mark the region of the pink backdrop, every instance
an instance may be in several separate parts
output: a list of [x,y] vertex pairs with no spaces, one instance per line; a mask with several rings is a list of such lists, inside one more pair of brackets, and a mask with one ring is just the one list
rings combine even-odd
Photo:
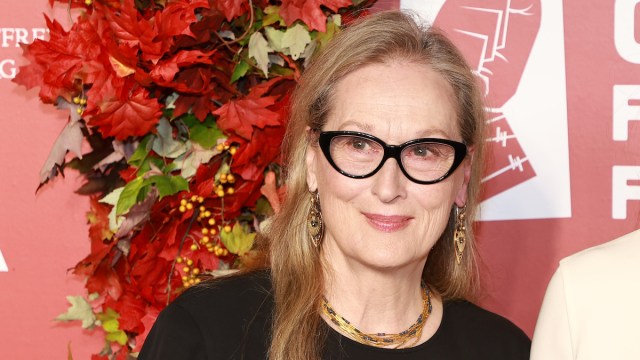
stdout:
[[[597,1],[586,6],[581,0],[477,1],[417,1],[383,1],[382,7],[411,7],[444,28],[457,41],[485,82],[490,106],[493,158],[488,169],[497,176],[486,179],[488,188],[482,208],[479,239],[487,287],[481,304],[513,320],[531,336],[546,284],[561,258],[582,249],[612,239],[640,227],[640,27],[640,0]],[[47,0],[26,0],[3,5],[0,12],[0,154],[4,171],[0,174],[0,358],[65,358],[70,343],[75,359],[85,359],[102,347],[100,336],[87,336],[78,325],[61,325],[52,319],[68,307],[64,296],[84,294],[81,280],[74,278],[66,271],[88,253],[86,218],[88,199],[72,194],[79,182],[74,172],[35,193],[39,171],[66,117],[39,103],[35,91],[26,92],[9,81],[21,61],[16,39],[27,33],[27,42],[44,27],[43,11],[67,23],[65,9],[48,10]]]

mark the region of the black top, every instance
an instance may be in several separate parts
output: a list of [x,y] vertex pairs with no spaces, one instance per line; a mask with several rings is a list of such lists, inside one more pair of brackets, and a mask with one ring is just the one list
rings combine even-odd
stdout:
[[[191,288],[161,312],[146,340],[138,359],[184,359],[193,360],[216,359],[266,359],[271,322],[271,314],[274,306],[269,272],[256,272],[251,274],[221,280],[212,285],[202,285]],[[415,347],[403,349],[382,349],[364,345],[343,336],[327,325],[328,338],[323,359],[328,360],[344,359],[381,360],[446,359],[529,360],[530,341],[525,333],[508,320],[465,301],[456,301],[444,303],[442,321],[436,333],[427,341]]]

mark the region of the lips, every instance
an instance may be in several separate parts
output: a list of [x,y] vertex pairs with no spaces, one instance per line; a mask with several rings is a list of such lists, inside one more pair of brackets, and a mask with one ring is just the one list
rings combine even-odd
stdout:
[[410,222],[413,218],[409,216],[391,215],[384,215],[367,213],[363,213],[368,223],[374,228],[380,231],[387,232],[393,232],[401,230],[408,226]]

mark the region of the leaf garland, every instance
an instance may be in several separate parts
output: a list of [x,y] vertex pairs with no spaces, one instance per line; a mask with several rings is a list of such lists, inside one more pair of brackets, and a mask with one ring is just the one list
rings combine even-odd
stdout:
[[[36,40],[22,49],[29,64],[21,68],[14,81],[28,89],[38,87],[41,101],[69,112],[69,117],[41,171],[40,187],[69,167],[80,172],[85,181],[77,192],[90,197],[90,209],[87,215],[91,252],[74,266],[74,273],[86,278],[87,296],[67,296],[71,306],[57,321],[81,321],[83,329],[101,329],[106,345],[94,359],[123,359],[138,352],[158,313],[183,290],[201,281],[200,274],[222,272],[241,267],[246,256],[250,256],[257,229],[266,216],[278,210],[285,189],[279,187],[280,149],[286,124],[289,96],[307,60],[333,36],[344,23],[366,14],[373,0],[48,0],[51,6],[58,2],[81,12],[67,32],[56,20],[44,17],[50,34],[49,40]],[[82,153],[81,142],[87,141],[91,150]]]

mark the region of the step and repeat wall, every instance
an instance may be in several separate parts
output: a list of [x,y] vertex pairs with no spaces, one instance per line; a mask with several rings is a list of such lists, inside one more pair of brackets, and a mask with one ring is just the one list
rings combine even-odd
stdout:
[[[485,188],[478,228],[485,291],[480,304],[511,319],[531,336],[546,285],[561,258],[588,247],[608,241],[640,227],[640,0],[581,1],[577,0],[412,0],[404,1],[381,1],[376,8],[408,8],[442,29],[460,47],[483,84],[488,103],[487,116],[490,132],[486,141],[491,153],[484,180]],[[23,60],[20,45],[47,36],[43,14],[55,18],[68,27],[71,21],[64,7],[51,9],[47,0],[21,0],[0,5],[0,205],[0,359],[37,358],[65,358],[71,350],[75,359],[87,359],[103,346],[101,336],[92,336],[75,324],[62,324],[52,320],[67,309],[66,296],[84,294],[82,279],[74,278],[68,270],[89,252],[86,219],[89,199],[73,194],[80,181],[72,171],[36,192],[40,170],[56,137],[66,123],[66,115],[39,103],[36,90],[27,91],[11,82]]]

